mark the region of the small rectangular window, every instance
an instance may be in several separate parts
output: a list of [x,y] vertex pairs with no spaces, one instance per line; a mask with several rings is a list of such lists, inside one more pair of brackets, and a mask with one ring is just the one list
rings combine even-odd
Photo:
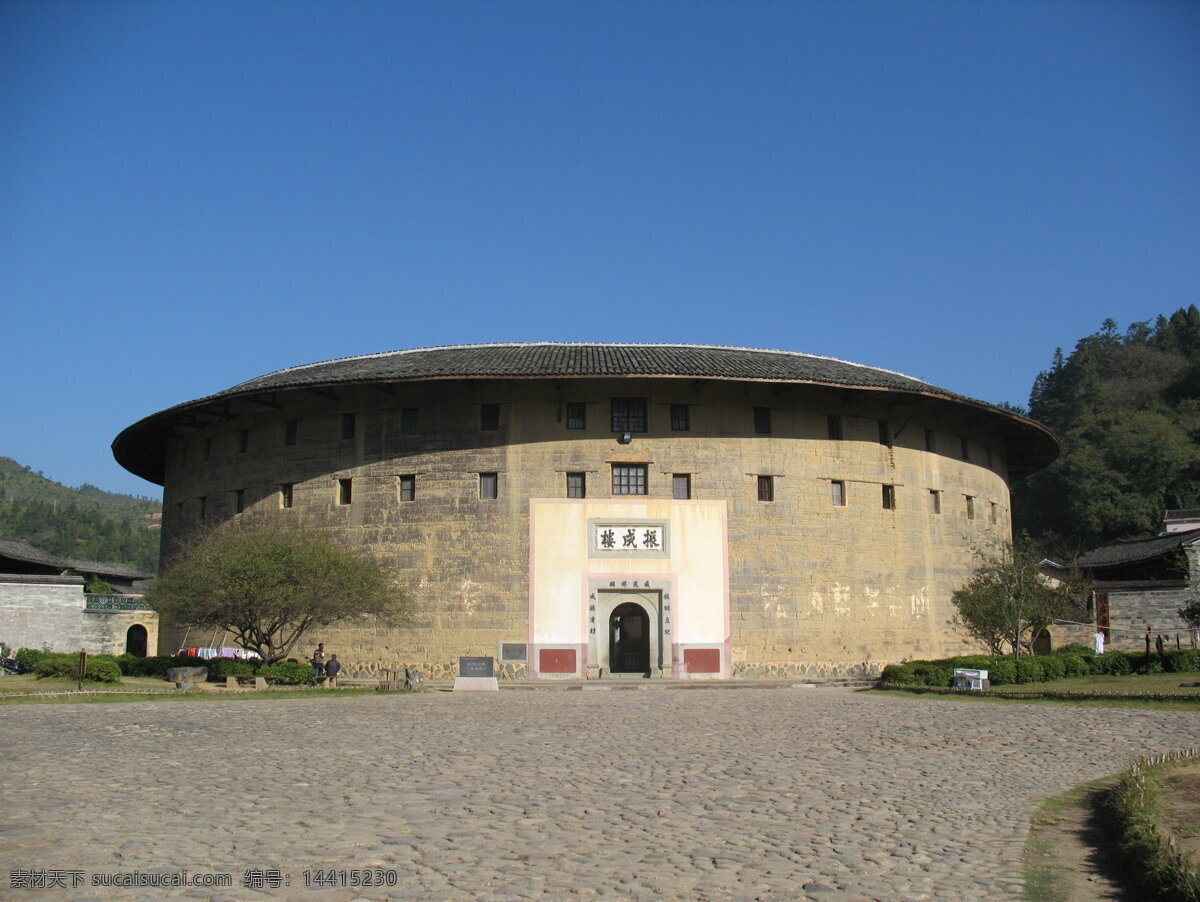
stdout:
[[280,484],[280,497],[281,507],[285,509],[293,507],[293,496],[294,484],[290,483]]
[[211,439],[207,438],[203,440],[202,449],[202,460],[206,462],[210,460],[211,450]]
[[568,402],[566,405],[566,428],[573,430],[582,430],[586,428],[586,404],[582,402]]
[[690,474],[684,473],[677,473],[672,475],[672,484],[673,498],[679,500],[686,500],[691,498],[691,478]]
[[845,482],[840,480],[833,480],[831,483],[831,497],[833,506],[838,507],[846,506],[847,501],[846,488]]
[[643,464],[612,464],[612,495],[647,495],[647,466]]
[[890,427],[888,421],[884,420],[879,420],[878,425],[878,438],[879,444],[891,447],[892,443],[890,432]]
[[838,441],[843,440],[843,426],[841,417],[837,415],[827,415],[827,432],[829,440]]
[[774,477],[769,475],[759,475],[757,478],[757,497],[760,502],[774,502]]
[[928,452],[936,452],[936,442],[934,430],[930,428],[924,428],[924,438],[925,450]]
[[415,474],[400,475],[400,501],[407,502],[415,500]]
[[207,498],[202,496],[198,498],[198,515],[200,520],[206,519],[207,513]]
[[991,525],[996,525],[998,521],[998,505],[994,502],[990,502],[989,518]]
[[483,404],[480,411],[481,415],[481,431],[495,431],[499,429],[499,417],[500,409],[498,404]]
[[418,431],[418,408],[406,408],[401,410],[401,433],[407,435],[415,435]]
[[618,433],[643,433],[647,431],[647,421],[646,400],[642,398],[614,398],[611,402],[611,432]]
[[238,489],[234,491],[235,511],[236,514],[240,514],[244,512],[245,506],[245,489]]
[[352,502],[352,479],[348,478],[338,479],[338,503],[341,505],[350,505]]
[[690,414],[689,405],[683,404],[670,404],[670,418],[672,431],[690,431]]
[[942,511],[941,504],[941,492],[938,490],[929,490],[930,506],[930,512],[936,515],[940,515]]
[[239,453],[247,453],[249,446],[249,439],[250,429],[240,429],[238,437],[238,449]]
[[764,407],[755,407],[753,410],[754,432],[758,434],[771,434],[772,430],[771,425],[771,412],[770,408]]
[[884,484],[882,487],[882,508],[893,511],[896,507],[896,501],[895,486],[890,484]]
[[975,497],[967,495],[965,498],[967,519],[971,520],[975,519]]
[[290,420],[285,422],[285,445],[289,446],[293,446],[297,444],[298,430],[298,420]]
[[582,472],[571,472],[566,474],[566,497],[582,499],[586,497],[586,474]]
[[483,500],[496,500],[498,497],[498,472],[479,473],[479,497]]
[[961,459],[965,461],[970,461],[970,451],[967,437],[961,435],[960,439],[961,447]]
[[355,438],[356,428],[356,414],[352,413],[346,413],[342,415],[342,421],[341,438],[344,440],[351,440]]

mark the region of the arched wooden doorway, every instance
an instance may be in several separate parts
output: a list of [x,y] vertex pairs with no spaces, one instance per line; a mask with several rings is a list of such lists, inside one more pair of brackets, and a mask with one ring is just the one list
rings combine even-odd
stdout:
[[610,646],[609,657],[611,673],[638,673],[649,675],[651,662],[650,629],[650,616],[642,606],[633,602],[626,602],[615,608],[609,619]]
[[126,653],[139,657],[147,657],[147,642],[148,636],[146,628],[140,624],[134,624],[127,629],[126,642]]
[[1031,649],[1034,655],[1043,655],[1050,654],[1052,650],[1052,640],[1049,631],[1043,628],[1036,633],[1033,637]]

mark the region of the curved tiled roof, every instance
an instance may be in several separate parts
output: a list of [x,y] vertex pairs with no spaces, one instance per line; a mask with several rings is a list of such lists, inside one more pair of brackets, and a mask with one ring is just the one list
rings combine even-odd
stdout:
[[360,383],[390,383],[450,379],[628,377],[656,377],[809,384],[901,392],[958,402],[989,412],[1025,438],[1031,454],[1027,472],[1041,467],[1057,456],[1057,439],[1041,425],[1000,408],[951,393],[915,377],[832,358],[795,352],[705,345],[655,344],[548,343],[506,343],[431,347],[349,357],[284,369],[244,382],[216,394],[172,407],[146,418],[123,431],[113,443],[114,454],[123,467],[154,482],[162,483],[165,442],[170,424],[234,398]]
[[1092,569],[1140,563],[1177,551],[1200,540],[1200,528],[1161,535],[1146,539],[1115,542],[1084,553],[1078,558],[1077,565],[1082,568]]

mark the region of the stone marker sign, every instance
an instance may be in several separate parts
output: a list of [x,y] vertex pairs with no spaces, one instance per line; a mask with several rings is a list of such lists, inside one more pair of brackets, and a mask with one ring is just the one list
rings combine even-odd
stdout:
[[490,678],[495,676],[494,667],[494,658],[488,657],[459,656],[459,676],[470,678]]
[[498,681],[495,676],[493,657],[459,656],[459,675],[455,681],[454,687],[455,691],[470,690],[499,691]]

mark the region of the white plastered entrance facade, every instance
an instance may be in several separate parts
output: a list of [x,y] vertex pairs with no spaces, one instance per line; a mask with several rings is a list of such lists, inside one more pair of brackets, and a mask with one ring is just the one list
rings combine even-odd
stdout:
[[649,619],[648,677],[717,678],[730,674],[727,518],[725,501],[532,499],[530,507],[529,674],[536,678],[581,678],[600,679],[631,676],[609,657],[620,628],[613,616],[622,605],[636,604]]

